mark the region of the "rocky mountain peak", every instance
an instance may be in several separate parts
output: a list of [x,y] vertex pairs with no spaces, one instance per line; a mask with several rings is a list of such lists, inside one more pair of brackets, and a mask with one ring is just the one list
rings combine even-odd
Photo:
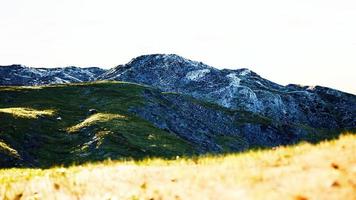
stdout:
[[[355,116],[356,111],[355,102],[355,96],[331,89],[317,86],[315,87],[307,87],[295,85],[282,86],[263,78],[249,69],[244,68],[235,70],[225,69],[221,70],[211,67],[200,62],[192,61],[173,54],[154,54],[137,57],[127,64],[119,66],[100,76],[99,79],[104,80],[116,80],[139,83],[158,88],[163,91],[168,92],[175,92],[191,96],[198,99],[214,103],[229,109],[246,111],[256,113],[269,118],[281,124],[289,124],[293,123],[302,124],[307,124],[314,127],[332,128],[343,127],[355,127],[356,121],[351,119]],[[333,119],[329,113],[337,103],[337,111],[332,112],[340,112],[344,116],[348,116],[342,122],[337,119]]]
[[187,67],[199,69],[206,68],[210,68],[209,66],[202,64],[204,63],[194,61],[187,59],[175,54],[152,54],[148,55],[143,55],[135,58],[130,61],[127,65],[134,67],[140,68],[141,67],[145,67],[153,69],[164,68],[172,69],[175,68],[182,68]]

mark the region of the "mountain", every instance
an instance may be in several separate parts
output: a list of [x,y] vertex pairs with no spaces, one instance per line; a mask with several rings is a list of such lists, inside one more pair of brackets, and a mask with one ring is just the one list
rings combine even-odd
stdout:
[[11,65],[9,66],[0,66],[0,85],[12,85],[19,86],[24,85],[28,86],[33,85],[63,84],[64,83],[87,82],[96,80],[96,77],[100,75],[106,71],[97,67],[83,68],[76,67],[54,68],[33,68],[20,65]]
[[[207,153],[220,153],[244,151],[252,148],[271,147],[292,144],[302,141],[316,142],[335,137],[343,130],[356,129],[356,96],[328,88],[320,87],[306,87],[295,85],[282,86],[267,80],[247,69],[229,70],[219,70],[199,62],[192,61],[176,55],[167,55],[157,54],[137,57],[127,64],[116,67],[106,71],[98,69],[99,73],[71,73],[84,75],[79,81],[74,79],[64,79],[68,81],[85,82],[59,85],[54,81],[31,81],[30,75],[25,79],[17,74],[25,74],[32,70],[45,70],[43,69],[3,67],[9,71],[0,74],[2,82],[5,74],[12,74],[24,81],[16,82],[17,78],[8,78],[7,85],[25,85],[54,84],[41,87],[27,87],[5,86],[0,87],[0,167],[23,166],[35,166],[46,167],[57,165],[88,162],[110,158],[114,159],[156,157],[172,158],[178,155],[190,156]],[[60,77],[65,77],[69,68],[57,69],[63,73],[44,76],[56,80]],[[74,67],[72,71],[83,72]]]
[[294,124],[301,124],[317,128],[333,129],[344,128],[356,128],[356,96],[332,89],[318,86],[314,87],[292,85],[282,86],[267,80],[261,77],[257,74],[247,69],[230,70],[226,69],[220,70],[206,65],[202,63],[189,60],[176,55],[169,55],[157,54],[137,57],[127,64],[116,67],[99,76],[98,79],[103,80],[116,80],[132,82],[148,85],[159,89],[166,92],[174,92],[191,96],[195,98],[217,104],[232,110],[240,110],[252,112],[269,118],[276,122],[287,125]]

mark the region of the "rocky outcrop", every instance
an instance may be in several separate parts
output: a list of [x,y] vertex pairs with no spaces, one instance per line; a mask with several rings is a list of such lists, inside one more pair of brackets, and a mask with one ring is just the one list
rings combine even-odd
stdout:
[[[308,134],[305,130],[302,130],[297,127],[289,126],[288,133],[276,123],[264,117],[248,111],[238,110],[233,111],[213,104],[208,104],[185,95],[170,93],[162,93],[152,90],[145,90],[143,95],[145,99],[145,106],[131,108],[130,111],[149,121],[159,128],[174,134],[191,143],[202,153],[211,152],[219,153],[224,151],[227,145],[230,151],[241,151],[249,148],[253,146],[263,146],[268,147],[294,143],[298,141]],[[228,138],[228,141],[222,142],[220,138]]]
[[41,85],[58,84],[68,83],[85,82],[94,81],[97,77],[105,72],[105,70],[96,67],[84,68],[75,67],[55,68],[33,68],[20,65],[13,65],[9,66],[0,66],[0,85],[25,86]]

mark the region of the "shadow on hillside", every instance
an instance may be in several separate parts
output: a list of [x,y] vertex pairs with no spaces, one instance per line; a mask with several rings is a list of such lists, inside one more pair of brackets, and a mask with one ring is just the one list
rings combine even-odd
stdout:
[[[178,155],[162,156],[155,156],[149,155],[151,152],[147,152],[148,155],[141,155],[136,157],[128,156],[109,156],[110,152],[106,152],[106,154],[101,157],[90,158],[84,159],[79,159],[79,161],[69,162],[68,161],[62,162],[59,160],[43,165],[37,164],[34,159],[20,159],[17,156],[13,157],[6,151],[8,147],[4,147],[4,145],[0,140],[0,169],[17,168],[35,168],[46,169],[54,167],[65,167],[97,163],[104,162],[119,162],[117,161],[126,162],[143,162],[150,159],[163,159],[168,161],[172,160],[176,160],[177,158],[192,159],[193,161],[201,157],[212,156],[222,156],[232,154],[242,154],[248,152],[269,150],[272,149],[277,149],[274,147],[268,147],[256,146],[246,149],[242,151],[224,151],[220,152],[194,153],[186,153]],[[333,132],[332,134],[328,134],[327,137],[320,137],[322,136],[303,138],[298,141],[291,144],[277,146],[282,147],[294,146],[302,143],[308,143],[316,145],[322,142],[334,140],[338,139],[340,136],[350,134],[356,135],[356,130],[351,131],[347,131]]]

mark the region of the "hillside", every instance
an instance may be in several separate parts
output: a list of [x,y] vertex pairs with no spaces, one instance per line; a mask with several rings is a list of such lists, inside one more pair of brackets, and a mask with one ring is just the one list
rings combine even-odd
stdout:
[[214,157],[210,156],[190,159],[180,158],[171,161],[159,159],[147,160],[136,162],[131,161],[121,162],[115,162],[109,161],[101,163],[65,168],[58,167],[44,170],[38,169],[14,169],[0,170],[0,198],[5,199],[101,199],[232,199],[291,199],[296,200],[319,199],[335,199],[352,200],[356,198],[356,159],[355,155],[356,145],[356,135],[346,135],[337,140],[325,142],[316,145],[304,144],[288,147],[280,147],[272,150],[254,151],[246,153]]
[[[150,156],[171,157],[184,154],[191,154],[195,152],[194,147],[186,141],[155,127],[148,122],[128,112],[129,107],[138,106],[144,103],[140,93],[147,88],[138,85],[126,83],[95,83],[91,84],[60,85],[49,87],[0,87],[0,119],[1,123],[0,130],[0,142],[5,145],[0,146],[0,167],[23,166],[32,166],[43,167],[62,164],[81,163],[86,161],[101,160],[108,158],[139,158]],[[96,110],[90,113],[91,108]]]
[[[270,119],[248,111],[227,109],[216,104],[208,103],[180,94],[163,92],[154,88],[131,83],[119,82],[96,82],[88,83],[31,87],[0,87],[0,143],[0,167],[49,167],[55,165],[90,162],[108,159],[142,159],[148,157],[157,157],[170,158],[184,155],[189,156],[208,153],[216,153],[237,152],[259,147],[269,147],[292,144],[305,140],[313,142],[335,137],[340,133],[338,129],[332,130],[314,129],[306,125],[296,124],[286,127]],[[296,129],[304,129],[307,134],[289,131]]]
[[[267,118],[254,113],[242,110],[232,110],[176,93],[168,93],[149,87],[136,84],[121,82],[96,82],[89,83],[31,87],[0,87],[0,118],[1,122],[0,131],[0,167],[49,167],[55,165],[78,163],[108,159],[125,159],[129,158],[140,159],[147,157],[159,157],[170,158],[183,155],[194,155],[208,153],[236,152],[258,147],[270,147],[291,144],[304,140],[315,142],[328,138],[337,137],[339,129],[332,130],[314,129],[306,125],[292,124],[287,127]],[[308,134],[289,131],[302,128]]]

